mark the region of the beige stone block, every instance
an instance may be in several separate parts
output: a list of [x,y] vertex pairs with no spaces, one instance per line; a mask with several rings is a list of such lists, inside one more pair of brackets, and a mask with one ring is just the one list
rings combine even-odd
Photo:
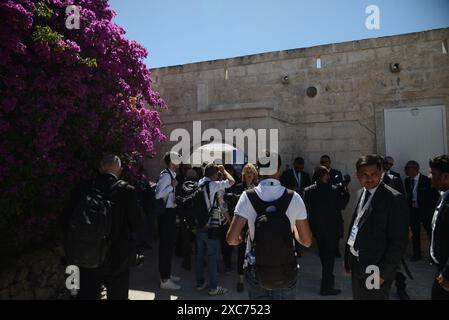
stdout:
[[328,125],[312,125],[312,126],[306,128],[306,139],[329,139],[333,137],[332,131],[332,127]]
[[247,67],[245,66],[235,66],[237,67],[233,67],[227,68],[229,78],[238,77],[243,77],[247,75]]
[[347,53],[347,58],[348,64],[363,63],[376,59],[375,51],[373,49],[369,49],[367,50],[359,51],[355,52],[351,52]]

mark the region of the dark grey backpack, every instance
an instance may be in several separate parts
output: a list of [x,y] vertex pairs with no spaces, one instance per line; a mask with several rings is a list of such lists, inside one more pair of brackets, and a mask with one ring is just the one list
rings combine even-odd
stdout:
[[112,185],[110,189],[106,192],[92,186],[90,190],[81,198],[72,214],[70,218],[65,244],[65,249],[67,260],[70,265],[74,265],[85,268],[97,268],[103,265],[111,243],[112,221],[112,208],[114,204],[111,200],[116,193],[128,184],[120,179]]

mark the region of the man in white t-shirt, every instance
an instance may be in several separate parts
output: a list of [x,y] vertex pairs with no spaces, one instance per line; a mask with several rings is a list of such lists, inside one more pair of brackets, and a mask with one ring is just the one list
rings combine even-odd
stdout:
[[[291,286],[284,288],[269,289],[259,283],[256,279],[254,268],[249,267],[255,262],[249,260],[254,259],[252,248],[254,247],[255,235],[255,223],[258,216],[246,192],[240,198],[235,209],[235,214],[227,235],[227,242],[231,245],[238,245],[243,241],[241,234],[246,223],[248,223],[249,231],[249,236],[247,242],[245,269],[245,276],[248,286],[248,292],[250,300],[292,300],[296,298],[296,279]],[[258,164],[259,171],[269,168],[272,160],[277,158],[277,169],[274,167],[274,173],[270,175],[260,175],[261,181],[254,191],[258,198],[263,202],[275,202],[283,197],[287,194],[286,189],[281,185],[279,180],[281,164],[281,159],[279,155],[273,152],[267,152],[265,159],[259,159]],[[292,194],[290,202],[287,206],[285,214],[290,223],[292,233],[295,237],[297,241],[306,247],[310,247],[312,240],[312,236],[307,218],[307,214],[305,206],[300,196],[295,192],[289,192]],[[282,248],[272,248],[273,252]],[[257,255],[255,259],[257,262]]]

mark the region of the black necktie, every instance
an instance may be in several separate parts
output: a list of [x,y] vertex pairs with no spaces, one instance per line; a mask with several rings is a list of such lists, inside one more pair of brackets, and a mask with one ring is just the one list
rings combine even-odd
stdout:
[[366,189],[365,196],[362,208],[364,208],[366,204],[370,198],[371,197],[371,193],[367,190]]
[[415,180],[413,177],[411,180],[411,187],[410,194],[413,195],[413,192],[415,184]]

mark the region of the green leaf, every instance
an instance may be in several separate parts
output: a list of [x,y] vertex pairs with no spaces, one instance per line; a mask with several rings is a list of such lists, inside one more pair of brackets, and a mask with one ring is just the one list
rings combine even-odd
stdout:
[[50,19],[54,13],[52,9],[48,7],[45,3],[41,2],[38,2],[36,6],[36,13],[38,17],[46,19]]
[[43,26],[37,25],[39,26],[36,26],[32,36],[34,41],[42,41],[52,43],[54,43],[61,39],[62,36],[58,33],[54,31],[48,26]]

